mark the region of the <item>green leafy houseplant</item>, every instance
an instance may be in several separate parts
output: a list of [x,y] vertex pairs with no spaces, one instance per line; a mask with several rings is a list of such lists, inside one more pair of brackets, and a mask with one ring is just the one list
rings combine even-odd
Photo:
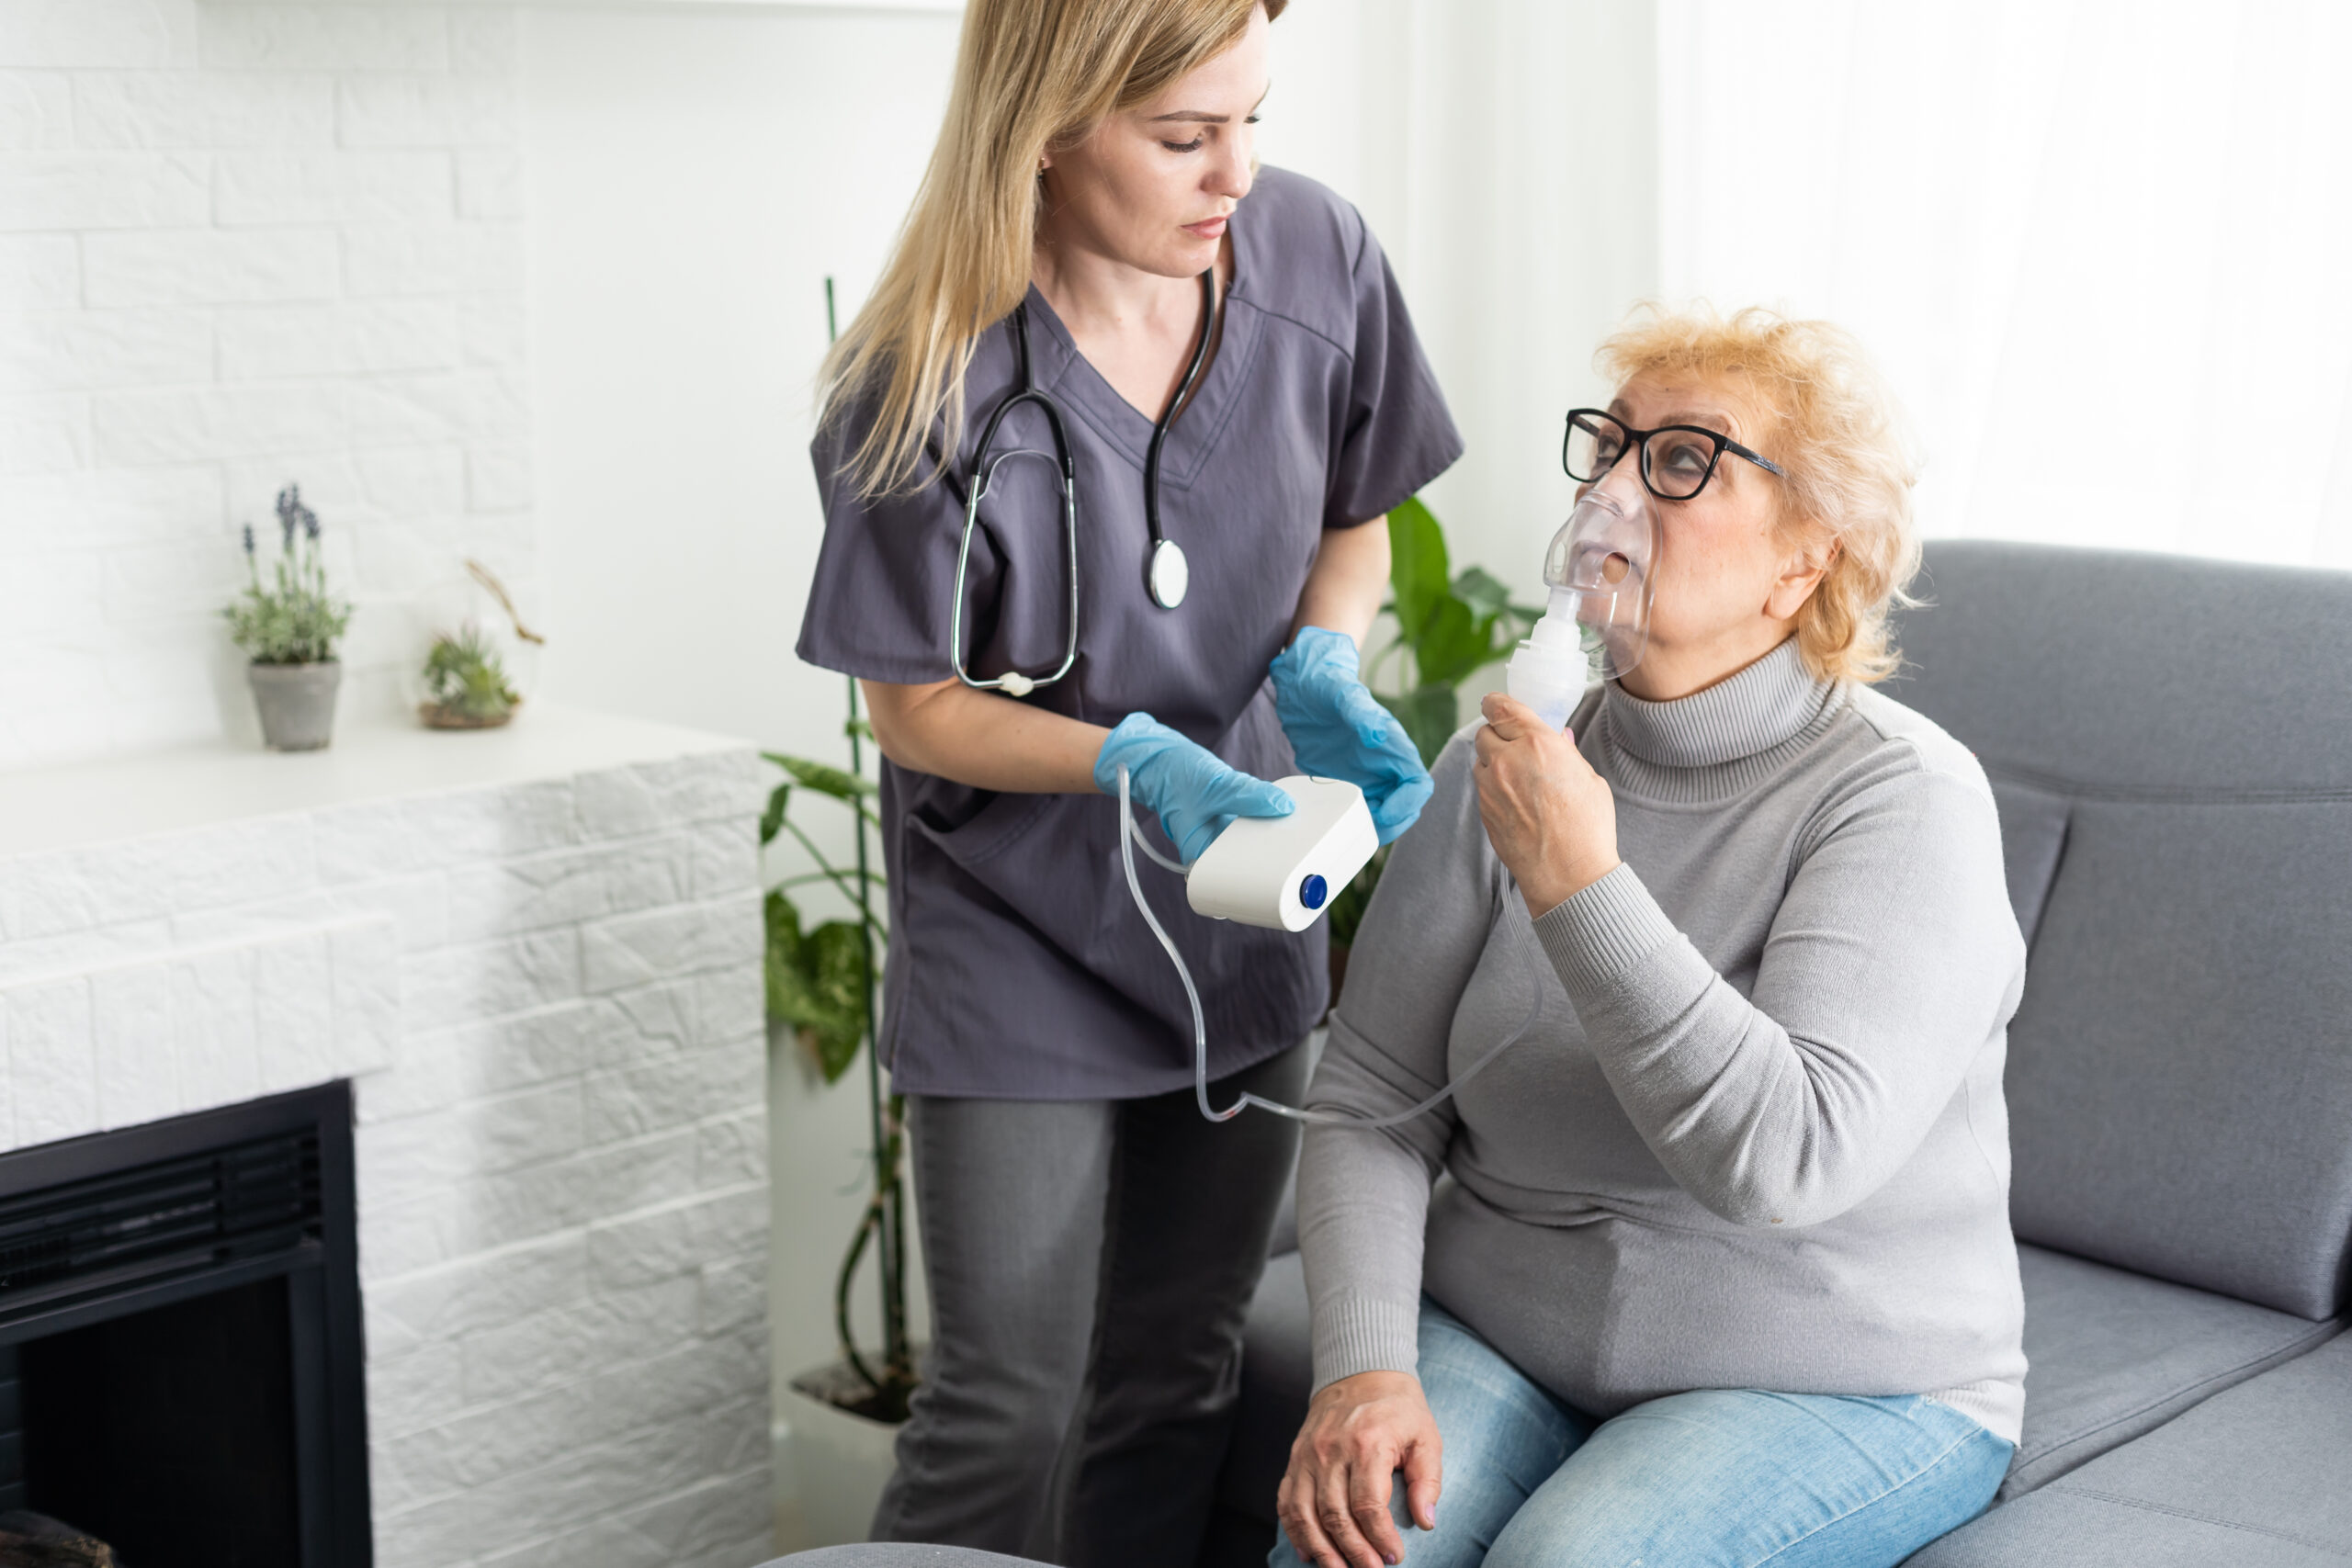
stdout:
[[[771,751],[762,754],[788,775],[772,790],[759,826],[763,846],[789,832],[816,868],[784,879],[766,894],[768,1017],[792,1028],[829,1084],[838,1081],[853,1064],[870,1021],[862,987],[867,939],[887,942],[887,929],[861,893],[861,884],[882,886],[880,874],[836,866],[788,814],[796,787],[841,802],[854,810],[865,825],[879,825],[870,802],[876,792],[872,781],[820,762]],[[860,920],[832,919],[803,931],[800,913],[786,890],[817,883],[830,883],[859,908]]]
[[[1459,725],[1459,688],[1469,676],[1509,653],[1544,612],[1511,603],[1504,584],[1477,566],[1453,574],[1443,528],[1425,503],[1413,497],[1391,511],[1387,519],[1392,550],[1391,597],[1384,606],[1396,624],[1396,636],[1365,662],[1365,679],[1377,699],[1396,715],[1426,765],[1430,765]],[[1333,901],[1329,916],[1333,951],[1334,995],[1354,935],[1387,857],[1385,847]]]
[[502,660],[479,626],[468,621],[454,634],[445,632],[435,635],[422,671],[428,700],[420,706],[425,723],[435,728],[487,728],[505,724],[522,699],[510,686]]
[[[888,932],[873,907],[885,878],[870,865],[867,830],[880,825],[873,802],[877,790],[863,771],[863,742],[873,737],[858,711],[854,680],[848,682],[851,770],[783,753],[762,753],[787,776],[773,789],[759,822],[763,848],[789,833],[813,867],[775,884],[764,897],[766,1013],[809,1054],[826,1084],[840,1081],[865,1048],[874,1184],[836,1279],[834,1310],[843,1361],[795,1379],[794,1386],[810,1396],[876,1420],[902,1422],[916,1380],[906,1312],[902,1099],[883,1093],[874,1043],[876,954]],[[814,794],[854,813],[854,865],[837,865],[790,815],[797,797]],[[883,1340],[878,1370],[856,1348],[849,1313],[850,1289],[870,1245],[880,1274]],[[789,891],[821,882],[846,897],[856,916],[806,927]]]
[[[849,770],[773,751],[762,754],[787,775],[772,792],[758,826],[762,850],[788,831],[814,867],[772,886],[763,900],[767,1013],[772,1023],[789,1030],[814,1059],[825,1082],[838,1082],[865,1045],[873,1187],[836,1278],[834,1310],[842,1361],[793,1379],[796,1391],[849,1412],[890,1423],[904,1421],[916,1379],[906,1307],[903,1100],[883,1092],[876,1041],[874,1008],[876,945],[887,943],[888,929],[874,912],[875,895],[886,883],[870,864],[867,831],[881,826],[873,802],[879,790],[864,773],[863,744],[875,737],[859,712],[858,686],[846,677]],[[790,816],[796,788],[834,800],[854,812],[854,866],[837,867]],[[884,1342],[877,1371],[856,1348],[849,1314],[850,1288],[870,1244],[876,1258]],[[857,913],[854,920],[827,920],[807,931],[787,890],[821,882],[841,892]],[[824,280],[829,342],[836,337],[833,279]]]

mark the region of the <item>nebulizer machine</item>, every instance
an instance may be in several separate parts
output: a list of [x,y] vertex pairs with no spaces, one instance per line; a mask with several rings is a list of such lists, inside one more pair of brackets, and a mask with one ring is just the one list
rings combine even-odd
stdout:
[[[1528,1033],[1541,1011],[1544,991],[1538,979],[1521,1023],[1433,1094],[1402,1111],[1374,1119],[1306,1111],[1246,1092],[1221,1111],[1209,1102],[1205,1022],[1197,988],[1176,944],[1148,902],[1136,870],[1136,852],[1186,879],[1187,902],[1197,914],[1287,931],[1304,931],[1368,862],[1379,840],[1361,789],[1345,781],[1293,775],[1275,783],[1296,805],[1287,818],[1236,818],[1190,865],[1160,853],[1143,839],[1133,817],[1130,773],[1118,768],[1121,861],[1132,899],[1180,976],[1193,1021],[1196,1104],[1205,1120],[1227,1122],[1251,1106],[1303,1122],[1374,1129],[1403,1124],[1439,1105]],[[1645,649],[1658,538],[1657,514],[1645,486],[1630,483],[1589,486],[1545,553],[1547,607],[1507,666],[1507,689],[1548,724],[1561,728],[1592,682],[1618,678],[1634,668]],[[1506,925],[1523,945],[1532,934],[1507,919]]]

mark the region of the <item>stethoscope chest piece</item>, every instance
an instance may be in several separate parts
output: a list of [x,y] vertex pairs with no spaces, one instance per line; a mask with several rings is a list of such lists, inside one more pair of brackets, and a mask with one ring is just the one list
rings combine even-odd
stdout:
[[1183,602],[1189,588],[1189,564],[1184,552],[1174,541],[1162,538],[1155,544],[1150,553],[1148,570],[1148,588],[1153,602],[1161,609],[1173,610]]

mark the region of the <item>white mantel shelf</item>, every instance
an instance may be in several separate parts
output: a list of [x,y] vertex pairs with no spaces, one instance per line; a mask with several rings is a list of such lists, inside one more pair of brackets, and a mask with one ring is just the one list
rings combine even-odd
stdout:
[[201,828],[220,822],[421,794],[500,785],[749,747],[747,741],[711,733],[578,709],[535,704],[507,727],[494,730],[442,731],[395,722],[340,724],[332,747],[311,753],[280,753],[224,741],[0,774],[0,857]]

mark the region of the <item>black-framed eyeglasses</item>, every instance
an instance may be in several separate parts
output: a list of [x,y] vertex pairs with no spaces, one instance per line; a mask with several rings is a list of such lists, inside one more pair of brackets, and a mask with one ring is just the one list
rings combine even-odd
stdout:
[[1614,467],[1629,448],[1640,447],[1639,473],[1647,490],[1662,500],[1689,500],[1698,495],[1709,481],[1723,454],[1727,451],[1779,477],[1786,477],[1781,466],[1719,433],[1698,426],[1679,425],[1636,431],[1602,410],[1586,408],[1569,411],[1563,447],[1563,466],[1570,478],[1581,483],[1597,482]]

